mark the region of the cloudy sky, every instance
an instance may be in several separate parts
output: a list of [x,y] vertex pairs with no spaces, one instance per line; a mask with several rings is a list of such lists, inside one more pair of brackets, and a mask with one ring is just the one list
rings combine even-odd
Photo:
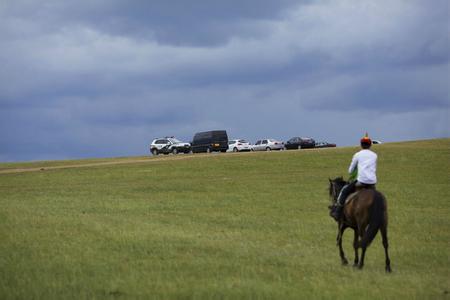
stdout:
[[0,0],[0,161],[10,161],[146,155],[152,138],[172,135],[189,142],[197,131],[227,129],[230,138],[246,138],[253,142],[260,138],[288,139],[294,136],[308,136],[342,145],[356,145],[366,130],[373,137],[387,142],[444,137],[450,137],[449,114],[449,5],[447,0],[375,0],[371,1],[347,0],[266,0],[153,0],[149,1],[111,0]]

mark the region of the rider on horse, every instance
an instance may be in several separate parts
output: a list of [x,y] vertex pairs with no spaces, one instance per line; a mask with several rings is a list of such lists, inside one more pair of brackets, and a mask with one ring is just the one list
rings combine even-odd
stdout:
[[376,175],[377,161],[377,154],[370,150],[372,142],[367,133],[360,141],[361,147],[362,149],[353,156],[349,169],[350,177],[349,184],[343,187],[338,197],[335,208],[331,211],[331,215],[337,222],[341,217],[346,198],[358,188],[374,188],[377,181]]

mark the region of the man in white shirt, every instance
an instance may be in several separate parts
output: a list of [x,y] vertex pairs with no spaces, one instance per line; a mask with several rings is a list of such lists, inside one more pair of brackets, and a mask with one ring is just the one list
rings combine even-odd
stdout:
[[354,154],[348,171],[350,174],[349,184],[343,187],[338,197],[335,209],[331,212],[331,216],[337,220],[341,218],[343,208],[346,199],[350,194],[354,192],[357,186],[369,188],[374,188],[377,181],[376,173],[377,163],[377,154],[370,150],[372,143],[366,132],[366,135],[362,138],[360,142],[362,150]]

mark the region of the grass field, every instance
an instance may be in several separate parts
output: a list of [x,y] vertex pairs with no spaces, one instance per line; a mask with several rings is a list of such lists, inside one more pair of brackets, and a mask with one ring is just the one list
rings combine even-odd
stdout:
[[[349,266],[341,266],[337,248],[335,244],[336,224],[328,215],[328,178],[345,174],[352,155],[358,148],[345,148],[255,153],[196,155],[108,159],[83,161],[0,164],[0,183],[0,299],[124,299],[131,298],[154,299],[450,299],[450,139],[434,140],[377,145],[373,148],[379,154],[378,173],[378,189],[386,194],[389,205],[389,233],[393,274],[384,273],[384,254],[379,235],[368,249],[364,270],[356,270]],[[351,234],[349,230],[344,238],[345,253],[352,260]]]

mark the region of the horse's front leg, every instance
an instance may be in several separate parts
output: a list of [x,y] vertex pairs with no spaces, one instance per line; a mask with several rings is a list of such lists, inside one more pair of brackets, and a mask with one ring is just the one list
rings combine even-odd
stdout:
[[354,237],[353,244],[355,255],[354,261],[354,265],[352,266],[356,267],[358,266],[359,258],[358,250],[359,248],[359,243],[358,234],[357,230],[354,230]]
[[348,260],[346,259],[345,254],[342,247],[342,239],[344,231],[346,227],[343,224],[339,224],[338,230],[337,243],[339,247],[339,249],[341,261],[343,265],[347,265],[348,264]]

